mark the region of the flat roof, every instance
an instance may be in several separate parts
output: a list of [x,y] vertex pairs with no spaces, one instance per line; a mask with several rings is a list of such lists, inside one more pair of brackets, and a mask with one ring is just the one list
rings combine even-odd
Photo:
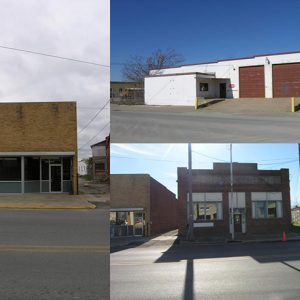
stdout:
[[151,77],[163,77],[172,76],[189,75],[195,75],[199,77],[204,76],[206,76],[210,78],[215,78],[215,73],[213,72],[209,73],[195,72],[185,72],[187,73],[182,72],[180,73],[164,74],[159,74],[155,75],[157,74],[146,76],[145,76],[146,78]]
[[[184,64],[176,66],[169,67],[165,67],[162,69],[166,69],[179,68],[185,66],[201,65],[217,63],[227,61],[239,60],[248,59],[252,59],[256,57],[270,56],[281,55],[293,54],[300,53],[299,49],[298,51],[283,52],[273,53],[260,54],[249,56],[240,57],[236,58],[232,58],[222,59],[214,61],[203,62],[188,64]],[[150,71],[153,71],[158,69],[154,69]]]

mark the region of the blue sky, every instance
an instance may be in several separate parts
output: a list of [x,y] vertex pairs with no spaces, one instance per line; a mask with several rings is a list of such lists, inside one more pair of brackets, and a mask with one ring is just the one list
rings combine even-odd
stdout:
[[185,57],[185,63],[194,63],[259,54],[292,51],[300,51],[300,41],[299,37],[300,27],[299,17],[300,1],[296,0],[259,0],[243,1],[239,0],[213,1],[191,0],[187,1],[177,0],[111,0],[111,80],[121,80],[121,66],[113,64],[126,62],[133,55],[146,56],[158,48],[164,49],[173,48]]
[[[134,174],[145,173],[150,175],[176,194],[177,192],[177,167],[188,167],[187,154],[188,144],[111,144],[111,174]],[[258,163],[258,168],[274,170],[284,168],[289,168],[290,172],[291,203],[293,207],[296,204],[300,205],[300,197],[299,193],[300,187],[300,182],[298,152],[298,144],[233,144],[233,162],[253,162]],[[212,169],[212,162],[230,161],[230,144],[192,144],[192,167],[196,169],[203,168]]]

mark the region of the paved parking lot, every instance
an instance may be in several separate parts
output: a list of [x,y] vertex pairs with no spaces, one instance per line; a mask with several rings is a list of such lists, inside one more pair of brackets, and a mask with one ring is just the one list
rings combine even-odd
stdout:
[[[300,110],[294,113],[285,111],[288,110],[289,104],[287,101],[280,102],[279,100],[254,99],[248,100],[227,100],[195,111],[193,107],[151,106],[111,106],[111,134],[113,143],[140,143],[144,142],[153,143],[165,142],[163,143],[177,143],[196,142],[209,143],[213,142],[222,143],[261,142],[283,142],[298,143],[300,139],[299,127],[300,119]],[[297,99],[296,103],[299,103],[299,99]]]

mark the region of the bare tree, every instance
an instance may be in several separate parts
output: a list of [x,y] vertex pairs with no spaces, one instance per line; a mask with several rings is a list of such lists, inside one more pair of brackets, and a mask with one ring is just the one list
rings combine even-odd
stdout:
[[123,76],[126,80],[134,81],[139,82],[143,82],[145,76],[148,76],[151,70],[156,70],[159,72],[160,69],[167,67],[172,67],[181,63],[185,60],[182,55],[177,53],[174,49],[167,49],[165,52],[160,49],[155,50],[150,56],[146,57],[138,56],[132,56],[130,60],[124,65],[122,70]]

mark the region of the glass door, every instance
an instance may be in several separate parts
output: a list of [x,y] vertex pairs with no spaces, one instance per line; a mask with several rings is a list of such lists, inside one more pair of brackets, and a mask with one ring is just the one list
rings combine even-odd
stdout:
[[50,187],[50,192],[62,192],[62,169],[61,165],[51,165],[50,170],[50,180],[51,178]]
[[144,213],[134,212],[134,235],[137,236],[143,236],[144,234]]

